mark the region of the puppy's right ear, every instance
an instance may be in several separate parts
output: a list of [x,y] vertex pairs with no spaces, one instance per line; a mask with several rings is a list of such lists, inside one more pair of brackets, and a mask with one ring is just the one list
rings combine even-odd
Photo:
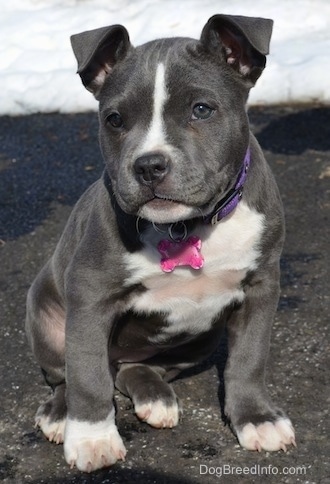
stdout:
[[78,72],[81,78],[83,85],[97,98],[107,76],[108,76],[116,62],[124,58],[131,46],[127,30],[122,25],[114,25],[80,33],[70,36],[72,48],[78,63]]

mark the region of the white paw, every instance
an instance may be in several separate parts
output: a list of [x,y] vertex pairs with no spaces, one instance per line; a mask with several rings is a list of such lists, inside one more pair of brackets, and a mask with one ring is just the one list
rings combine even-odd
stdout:
[[140,405],[135,405],[135,412],[140,419],[146,422],[150,425],[156,428],[172,428],[178,424],[179,420],[179,414],[180,412],[178,404],[176,403],[170,406],[165,405],[164,401],[158,400],[159,401],[150,402]]
[[119,459],[124,460],[127,452],[114,422],[114,412],[111,412],[108,418],[104,421],[93,423],[68,419],[67,420],[64,443],[64,453],[66,461],[72,468],[76,465],[79,470],[87,472],[112,465]]
[[49,416],[39,415],[37,414],[35,418],[35,426],[40,428],[48,440],[57,444],[63,443],[66,423],[66,419],[65,418],[59,421],[51,421]]
[[242,429],[243,430],[237,432],[238,439],[241,446],[249,450],[256,450],[260,451],[263,449],[267,451],[277,451],[281,449],[286,452],[286,445],[292,445],[296,447],[295,436],[294,430],[290,420],[287,418],[281,418],[273,422],[265,422],[256,426],[251,423],[246,424]]

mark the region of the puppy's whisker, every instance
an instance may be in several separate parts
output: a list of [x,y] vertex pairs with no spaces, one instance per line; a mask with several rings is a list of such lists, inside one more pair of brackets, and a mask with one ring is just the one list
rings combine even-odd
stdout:
[[204,216],[202,209],[198,207],[197,210],[199,213],[201,217],[205,217]]

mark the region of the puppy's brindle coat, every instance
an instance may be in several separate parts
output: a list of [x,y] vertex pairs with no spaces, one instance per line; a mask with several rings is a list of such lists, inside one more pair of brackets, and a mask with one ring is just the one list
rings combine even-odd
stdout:
[[[196,364],[212,353],[218,344],[223,327],[227,325],[229,354],[225,372],[225,409],[242,447],[253,450],[278,450],[295,443],[294,432],[289,419],[271,403],[265,389],[264,370],[269,348],[270,331],[279,296],[279,260],[284,236],[282,206],[275,182],[258,144],[249,129],[245,106],[249,90],[263,71],[272,28],[272,20],[223,15],[215,15],[205,26],[199,41],[186,38],[160,39],[135,48],[130,44],[127,30],[118,24],[72,36],[72,44],[82,82],[99,99],[100,143],[105,162],[104,175],[86,191],[75,206],[53,256],[38,275],[28,294],[27,313],[27,334],[34,353],[54,394],[37,412],[36,421],[50,441],[64,442],[65,458],[70,465],[89,471],[109,465],[125,457],[126,451],[115,424],[113,401],[114,386],[132,399],[138,417],[155,427],[174,427],[179,421],[179,405],[173,389],[167,382],[181,370]],[[196,270],[187,265],[179,266],[169,273],[162,271],[157,243],[172,236],[179,245],[193,236],[202,242],[200,256],[204,261],[203,267]],[[229,206],[229,199],[241,177],[243,160],[251,156],[243,191],[225,216],[219,205]]]

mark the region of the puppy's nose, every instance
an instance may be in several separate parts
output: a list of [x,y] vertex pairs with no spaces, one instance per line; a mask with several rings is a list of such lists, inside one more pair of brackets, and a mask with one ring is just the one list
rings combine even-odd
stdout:
[[150,154],[142,156],[136,159],[134,163],[134,169],[137,176],[140,182],[147,185],[150,184],[157,184],[161,182],[169,171],[170,167],[169,159],[160,153],[150,153]]

